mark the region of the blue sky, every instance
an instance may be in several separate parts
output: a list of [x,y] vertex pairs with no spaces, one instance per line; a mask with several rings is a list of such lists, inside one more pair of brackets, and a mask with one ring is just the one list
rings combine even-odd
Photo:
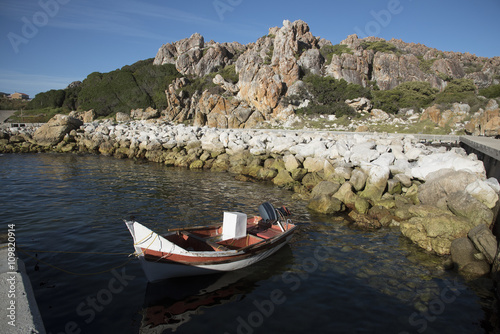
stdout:
[[445,51],[467,52],[486,57],[500,56],[500,0],[370,0],[290,1],[234,0],[182,1],[160,0],[0,0],[0,92],[11,93],[15,91],[27,93],[32,97],[39,92],[64,88],[73,81],[82,80],[91,72],[108,72],[140,60],[154,57],[161,45],[188,37],[195,32],[202,34],[206,41],[249,43],[268,33],[270,27],[281,26],[284,19],[292,21],[301,19],[308,23],[313,34],[328,39],[335,45],[351,34],[373,35],[387,39],[397,38],[407,42],[421,43]]

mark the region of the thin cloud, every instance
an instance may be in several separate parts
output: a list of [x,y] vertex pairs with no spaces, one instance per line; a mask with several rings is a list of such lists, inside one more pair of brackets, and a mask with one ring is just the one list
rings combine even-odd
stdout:
[[184,23],[209,25],[220,24],[218,21],[212,20],[187,12],[167,7],[128,1],[123,1],[111,9],[100,4],[93,3],[90,5],[74,4],[65,9],[63,15],[50,23],[51,26],[62,29],[69,29],[83,32],[88,31],[128,37],[137,37],[163,41],[166,37],[162,34],[159,34],[152,29],[148,29],[146,22],[151,22],[144,19],[153,19],[159,22],[163,20],[176,21]]

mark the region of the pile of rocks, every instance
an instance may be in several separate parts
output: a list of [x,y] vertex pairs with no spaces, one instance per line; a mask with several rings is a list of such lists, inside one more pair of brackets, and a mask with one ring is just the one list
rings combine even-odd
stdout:
[[[329,132],[234,129],[223,129],[166,124],[157,120],[132,121],[119,123],[110,120],[99,122],[85,123],[76,130],[77,120],[59,116],[45,125],[53,130],[48,132],[40,128],[34,133],[3,133],[0,137],[0,152],[34,151],[87,152],[122,158],[137,158],[180,167],[232,172],[241,180],[263,180],[291,190],[307,201],[310,209],[323,214],[338,214],[345,211],[352,220],[354,226],[366,229],[377,229],[385,226],[399,228],[402,234],[424,249],[440,255],[454,254],[452,244],[457,239],[467,237],[471,230],[479,226],[491,229],[498,207],[499,182],[495,179],[487,179],[483,163],[473,154],[469,155],[461,148],[453,148],[426,146],[410,135],[370,134],[342,134]],[[50,133],[51,141],[43,137],[43,133]],[[68,126],[53,126],[62,122]],[[459,264],[459,268],[468,266]]]

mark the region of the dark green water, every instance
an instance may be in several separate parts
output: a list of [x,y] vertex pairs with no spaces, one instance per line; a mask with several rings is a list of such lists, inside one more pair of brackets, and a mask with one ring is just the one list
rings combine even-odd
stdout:
[[[304,202],[294,200],[291,193],[266,184],[238,182],[228,173],[197,172],[169,168],[156,164],[142,164],[98,156],[57,155],[52,154],[20,155],[0,155],[0,199],[3,225],[6,233],[7,224],[16,224],[17,243],[25,250],[39,250],[35,253],[17,253],[26,263],[47,333],[249,333],[490,333],[491,294],[486,290],[473,289],[453,272],[438,269],[442,259],[421,252],[402,238],[397,230],[385,229],[375,232],[364,232],[352,229],[343,220],[317,216],[308,212]],[[92,254],[87,252],[133,253],[132,240],[122,220],[130,216],[160,232],[175,227],[206,224],[222,219],[222,211],[239,211],[254,215],[259,204],[268,200],[277,206],[287,205],[301,225],[290,245],[272,257],[247,269],[228,274],[173,280],[148,285],[138,262],[126,255]],[[45,253],[40,251],[83,252],[79,253]]]

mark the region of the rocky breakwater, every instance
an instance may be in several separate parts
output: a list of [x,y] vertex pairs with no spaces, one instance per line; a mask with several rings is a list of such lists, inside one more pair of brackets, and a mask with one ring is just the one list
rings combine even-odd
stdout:
[[370,134],[343,134],[327,132],[241,129],[223,129],[174,125],[157,120],[118,122],[110,120],[83,124],[74,118],[58,116],[36,131],[15,130],[0,133],[0,152],[31,152],[50,151],[92,153],[123,158],[144,159],[172,166],[234,173],[238,179],[248,181],[267,181],[294,192],[306,201],[311,210],[328,215],[348,214],[354,227],[371,230],[387,227],[398,228],[402,234],[427,251],[452,258],[462,272],[475,275],[484,275],[492,269],[499,271],[497,242],[491,231],[498,208],[500,185],[496,179],[486,179],[483,163],[473,154],[469,155],[461,148],[426,146],[410,135]]

